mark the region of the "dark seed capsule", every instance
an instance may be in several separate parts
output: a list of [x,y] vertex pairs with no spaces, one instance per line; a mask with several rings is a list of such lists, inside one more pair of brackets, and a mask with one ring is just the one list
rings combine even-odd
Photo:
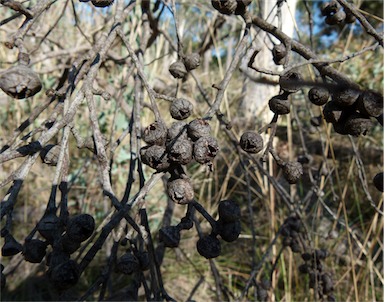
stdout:
[[236,15],[244,15],[246,11],[247,7],[252,1],[253,0],[238,0],[237,3],[237,7],[234,13]]
[[220,220],[219,219],[218,233],[224,241],[228,242],[232,242],[236,240],[239,236],[241,232],[241,224],[239,220],[232,222],[224,222]]
[[323,4],[321,8],[321,14],[324,16],[328,16],[328,15],[336,13],[339,10],[340,6],[337,1],[333,0],[332,1],[324,3]]
[[338,90],[333,93],[332,98],[333,102],[339,106],[344,107],[352,106],[357,100],[360,94],[357,90],[347,88],[349,89],[344,89]]
[[75,241],[82,242],[88,239],[92,234],[95,228],[95,221],[93,217],[91,215],[87,214],[80,214],[71,218],[68,223],[66,233],[68,237]]
[[25,260],[32,263],[39,263],[42,261],[46,254],[47,243],[42,241],[38,239],[32,239],[25,242],[23,248],[23,255]]
[[42,89],[42,85],[39,78],[37,74],[28,67],[24,65],[19,65],[10,68],[4,72],[0,76],[0,88],[8,95],[14,98],[18,99],[22,99],[27,98],[33,96],[38,93]]
[[383,95],[375,91],[371,90],[367,90],[367,91],[362,92],[357,101],[357,106],[360,113],[366,115],[370,116],[375,117],[377,118],[383,114],[384,103],[384,99]]
[[371,120],[362,116],[357,114],[353,114],[348,118],[344,124],[344,131],[348,134],[355,136],[366,135],[366,134],[373,126],[373,124]]
[[183,140],[188,139],[187,130],[187,123],[180,121],[176,122],[174,122],[170,127],[167,132],[167,140],[168,142],[172,142],[180,139]]
[[173,101],[170,107],[170,113],[173,118],[179,120],[183,120],[189,117],[192,113],[193,107],[191,103],[188,100],[184,99],[178,99],[174,101]]
[[194,225],[193,221],[190,218],[184,217],[181,220],[181,221],[178,225],[179,228],[182,229],[187,230],[191,229]]
[[46,258],[47,264],[50,268],[53,268],[70,260],[70,254],[62,250],[54,249],[53,251],[48,254]]
[[293,239],[290,244],[290,247],[293,253],[299,253],[301,252],[301,248],[299,243],[298,240],[294,239]]
[[176,203],[181,204],[186,204],[190,202],[194,199],[194,191],[191,183],[190,180],[186,179],[176,179],[168,182],[167,187],[167,192],[170,199]]
[[174,78],[184,78],[187,73],[187,70],[183,62],[179,60],[171,64],[169,68],[169,71]]
[[41,236],[43,236],[50,243],[52,243],[55,239],[56,238],[61,235],[61,232],[59,224],[59,218],[53,213],[48,213],[43,216],[43,217],[39,222],[37,226],[37,229]]
[[269,107],[272,112],[277,114],[280,115],[284,115],[289,113],[290,111],[290,101],[284,96],[279,95],[272,97],[269,101]]
[[210,162],[214,159],[217,154],[219,150],[219,147],[216,139],[210,136],[206,136],[198,139],[194,144],[193,150],[193,154],[194,158],[198,163],[203,164]]
[[224,222],[234,222],[239,220],[241,215],[240,210],[240,206],[239,208],[238,204],[231,200],[221,200],[218,206],[218,211],[219,219]]
[[124,274],[129,275],[137,271],[139,271],[140,267],[139,260],[131,253],[125,253],[118,259],[117,264],[117,270]]
[[288,162],[284,164],[283,169],[283,174],[285,179],[291,184],[295,184],[301,177],[303,173],[303,169],[301,164],[299,162],[293,161],[295,162]]
[[327,16],[325,19],[325,23],[329,25],[337,25],[343,23],[346,17],[346,13],[342,10],[339,10],[339,11],[332,15]]
[[309,271],[308,265],[307,264],[303,264],[298,267],[300,273],[305,274],[307,274]]
[[180,241],[180,230],[178,227],[174,226],[166,226],[168,227],[164,227],[159,230],[159,241],[165,243],[163,244],[167,247],[174,248],[178,246]]
[[170,161],[183,165],[185,165],[191,162],[193,153],[193,146],[191,141],[187,139],[183,140],[179,139],[174,142],[170,142],[167,147]]
[[141,148],[140,152],[141,156],[141,159],[143,163],[158,171],[163,171],[167,170],[170,166],[170,163],[168,153],[166,152],[166,148],[163,146],[155,145],[151,145],[153,146],[148,146]]
[[324,107],[323,111],[324,119],[329,123],[335,123],[339,121],[342,115],[343,108],[342,108],[332,101],[329,101]]
[[345,21],[346,24],[351,24],[356,22],[356,18],[352,13],[345,11],[346,14]]
[[96,7],[105,7],[109,6],[113,4],[114,0],[91,0],[92,4]]
[[298,72],[294,71],[290,71],[280,76],[279,82],[281,89],[287,92],[292,93],[296,92],[302,87],[302,83],[301,82],[303,81],[302,77]]
[[373,183],[377,189],[378,190],[381,192],[384,192],[384,188],[383,185],[384,181],[383,174],[385,173],[381,172],[377,174],[376,174],[374,178],[373,179]]
[[211,131],[211,128],[209,124],[206,120],[200,119],[196,119],[192,121],[191,121],[188,126],[188,134],[190,138],[194,141],[198,140],[200,138],[205,136],[209,136]]
[[50,275],[50,279],[54,286],[56,288],[60,290],[65,290],[77,284],[78,281],[80,276],[80,270],[77,264],[74,260],[69,260],[53,268]]
[[9,232],[5,237],[5,241],[3,246],[1,250],[2,256],[8,257],[9,256],[13,256],[21,252],[22,250],[22,245],[18,242],[15,239]]
[[62,236],[62,243],[63,251],[69,254],[71,254],[78,250],[80,248],[81,244],[81,242],[80,241],[76,241],[71,238],[66,234]]
[[247,131],[242,134],[242,135],[240,139],[240,145],[243,150],[249,153],[256,153],[260,152],[263,148],[263,141],[262,136],[258,133],[251,131]]
[[312,259],[312,255],[309,253],[303,253],[301,256],[304,261],[308,261]]
[[196,246],[199,253],[199,254],[207,259],[215,258],[219,256],[221,252],[221,245],[219,239],[213,236],[207,235],[199,239]]
[[330,96],[329,92],[326,88],[318,87],[314,87],[309,90],[308,95],[310,102],[318,106],[322,106],[322,105],[326,104]]
[[40,156],[43,162],[51,166],[56,166],[58,162],[60,151],[61,149],[59,145],[50,144],[46,146],[40,151]]
[[149,269],[150,268],[150,264],[149,253],[145,251],[141,251],[143,252],[139,252],[137,256],[139,262],[140,268],[143,271],[145,271]]
[[234,14],[237,8],[237,1],[235,0],[212,0],[211,2],[213,7],[218,11],[223,14],[229,15]]
[[322,282],[323,294],[326,295],[327,295],[333,292],[334,288],[333,282],[332,279],[329,274],[324,273],[321,277]]
[[200,66],[200,57],[199,53],[191,53],[191,54],[185,57],[183,61],[185,66],[188,71],[195,69]]
[[286,62],[287,50],[284,44],[282,43],[280,44],[278,44],[274,45],[272,52],[273,56],[273,60],[276,65],[282,65]]
[[165,143],[167,134],[167,129],[165,125],[161,122],[154,122],[144,129],[143,134],[143,138],[146,143],[150,145],[162,145]]

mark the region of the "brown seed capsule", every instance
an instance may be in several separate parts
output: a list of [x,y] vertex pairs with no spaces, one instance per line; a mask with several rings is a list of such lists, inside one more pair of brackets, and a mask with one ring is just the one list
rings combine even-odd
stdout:
[[200,66],[200,57],[199,53],[191,53],[190,55],[186,56],[183,60],[185,66],[188,71],[195,69]]
[[273,56],[273,60],[276,65],[284,65],[286,61],[287,54],[287,50],[285,45],[282,43],[280,44],[278,44],[274,45],[272,52]]
[[224,222],[234,222],[238,220],[239,220],[241,215],[240,208],[237,203],[236,203],[232,200],[221,200],[218,206],[218,211],[219,219]]
[[128,252],[127,252],[120,257],[117,262],[117,268],[120,272],[124,274],[129,275],[140,270],[140,266],[139,261],[132,253]]
[[279,84],[282,90],[283,90],[290,93],[294,93],[298,91],[302,86],[301,82],[303,81],[302,77],[299,72],[295,71],[290,71],[280,76],[279,80]]
[[174,78],[184,78],[187,73],[187,70],[183,62],[179,60],[171,64],[169,68],[169,72],[171,73]]
[[10,233],[7,233],[5,236],[5,241],[3,246],[1,250],[2,256],[8,257],[9,256],[13,256],[21,252],[22,250],[22,245],[18,242],[15,239]]
[[219,256],[221,252],[221,245],[219,240],[215,237],[210,235],[208,235],[201,237],[197,242],[196,246],[199,253],[199,254],[207,259],[215,258]]
[[343,23],[346,17],[346,13],[342,10],[339,10],[339,11],[332,15],[327,16],[325,19],[325,23],[329,25],[337,25]]
[[293,253],[299,253],[301,252],[301,248],[298,240],[296,239],[292,239],[290,245],[290,247]]
[[141,148],[140,153],[142,162],[145,164],[158,171],[163,171],[167,170],[170,166],[170,163],[168,153],[167,154],[166,149],[164,146],[152,145],[153,146],[148,146]]
[[93,217],[91,215],[87,214],[78,214],[80,215],[73,216],[69,221],[67,225],[66,233],[68,237],[75,241],[82,242],[88,239],[92,234],[95,228],[95,221]]
[[283,174],[285,179],[291,184],[295,184],[301,177],[303,173],[303,169],[301,164],[299,162],[295,161],[291,162],[286,162],[282,168],[283,168]]
[[167,141],[169,142],[179,139],[185,140],[183,139],[188,139],[187,130],[187,123],[180,121],[176,122],[174,122],[170,127],[167,132]]
[[373,127],[373,125],[372,121],[368,118],[362,117],[363,116],[357,114],[353,114],[348,118],[344,124],[344,131],[348,134],[355,136],[364,135]]
[[383,114],[384,103],[384,99],[383,95],[375,91],[371,90],[367,90],[367,91],[362,92],[357,101],[357,106],[360,113],[377,118]]
[[342,115],[343,109],[334,102],[332,101],[330,101],[324,106],[323,111],[323,115],[326,122],[331,123],[335,123],[339,121]]
[[321,14],[324,16],[328,16],[328,15],[336,13],[339,10],[340,6],[337,1],[333,0],[332,1],[324,3],[323,4],[321,8]]
[[316,261],[325,260],[328,255],[328,254],[327,250],[323,249],[318,249],[316,250],[315,251],[315,257]]
[[42,86],[39,78],[37,74],[28,67],[24,65],[19,65],[10,68],[4,72],[0,76],[0,88],[8,95],[14,98],[18,99],[22,99],[30,97],[36,94],[41,90]]
[[216,139],[210,136],[206,136],[200,138],[194,143],[193,152],[194,159],[199,163],[204,164],[210,162],[214,159],[217,154],[219,150],[219,147]]
[[357,90],[347,88],[349,89],[343,89],[335,91],[332,96],[332,99],[335,104],[342,107],[347,107],[353,105],[357,100],[360,94]]
[[381,172],[377,174],[376,174],[374,178],[373,179],[373,183],[377,189],[378,190],[381,192],[384,192],[383,182],[384,184],[383,174],[385,173]]
[[159,230],[159,241],[165,243],[163,244],[167,247],[174,248],[178,246],[180,241],[180,229],[176,226],[166,226],[168,227],[164,227]]
[[173,201],[178,204],[186,204],[190,202],[194,199],[194,193],[192,185],[190,181],[191,180],[185,179],[179,178],[174,180],[170,180],[167,185],[167,189],[168,195],[172,201]]
[[272,97],[269,101],[269,107],[272,112],[277,114],[280,115],[284,115],[289,113],[290,111],[290,102],[286,97],[281,95],[279,95]]
[[351,12],[347,12],[345,9],[346,16],[345,18],[345,22],[346,24],[350,24],[355,23],[356,19],[356,18]]
[[298,217],[294,216],[289,216],[289,217],[285,219],[284,224],[288,226],[289,226],[290,230],[293,230],[299,233],[301,232],[301,221]]
[[328,89],[320,87],[314,87],[309,90],[308,95],[310,102],[318,106],[322,106],[322,105],[326,104],[330,96]]
[[258,133],[251,131],[247,131],[242,134],[242,135],[240,139],[240,145],[243,150],[249,153],[256,153],[260,152],[263,148],[263,141],[262,136]]
[[75,261],[73,260],[69,260],[53,268],[50,274],[50,279],[54,286],[56,288],[60,290],[65,290],[77,284],[78,281],[80,276],[80,271],[79,267]]
[[235,0],[212,0],[211,2],[213,7],[221,13],[224,14],[229,15],[234,14],[237,8],[237,1]]
[[92,4],[96,7],[105,7],[109,6],[113,4],[114,0],[91,0]]
[[323,294],[325,295],[329,294],[333,292],[334,288],[333,282],[331,276],[329,274],[324,273],[321,277],[322,283]]
[[194,141],[198,140],[200,138],[205,136],[209,136],[211,131],[211,128],[209,124],[206,120],[202,119],[196,119],[192,121],[191,121],[188,126],[188,134],[190,138]]
[[173,101],[170,107],[170,113],[173,118],[179,120],[183,120],[187,118],[191,115],[193,109],[193,105],[188,100],[180,98]]
[[38,239],[32,239],[25,242],[23,248],[23,253],[22,251],[25,260],[32,263],[39,263],[42,261],[46,254],[47,243],[42,241]]
[[60,152],[61,149],[59,145],[50,144],[46,146],[40,151],[40,156],[43,162],[51,166],[56,166],[57,164]]
[[190,140],[184,139],[186,140],[179,139],[175,141],[170,143],[169,143],[167,147],[170,161],[181,164],[181,165],[185,165],[191,162],[192,158],[193,148],[192,143]]
[[53,251],[48,254],[46,258],[47,264],[51,269],[70,260],[70,254],[62,250],[56,249],[53,250]]
[[142,136],[145,142],[150,145],[162,145],[165,143],[167,134],[167,128],[164,124],[163,122],[154,122],[145,128],[143,132]]
[[233,222],[224,222],[220,220],[218,222],[218,233],[224,241],[228,242],[232,242],[236,240],[239,236],[241,232],[241,224],[240,220],[237,220]]
[[59,219],[55,214],[51,212],[44,215],[42,219],[39,221],[37,225],[37,229],[41,236],[43,236],[50,243],[52,243],[57,237],[61,235],[61,232],[59,224],[60,223]]

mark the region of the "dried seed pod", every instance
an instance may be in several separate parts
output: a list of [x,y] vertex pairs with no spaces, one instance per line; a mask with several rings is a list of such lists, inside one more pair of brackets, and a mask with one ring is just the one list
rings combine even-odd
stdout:
[[283,166],[283,174],[285,179],[291,184],[295,184],[301,177],[303,173],[303,169],[301,164],[298,162],[296,161],[292,161],[294,162],[286,162]]
[[224,241],[228,242],[232,242],[236,240],[239,236],[241,232],[241,224],[240,220],[237,220],[233,222],[224,222],[220,220],[219,219],[218,229],[218,233]]
[[310,122],[312,126],[317,127],[321,126],[322,118],[322,116],[318,116],[316,117],[312,117],[310,120]]
[[41,90],[42,86],[39,78],[37,74],[28,67],[24,65],[19,65],[10,68],[4,72],[0,76],[0,88],[8,95],[14,98],[18,99],[22,99],[30,97],[36,94]]
[[327,295],[333,292],[334,288],[333,282],[331,276],[329,274],[324,273],[321,277],[322,283],[323,294],[326,295]]
[[132,253],[128,252],[127,252],[120,257],[117,262],[117,268],[120,272],[124,274],[129,275],[140,270],[140,265],[139,261]]
[[54,286],[56,288],[60,290],[65,290],[77,284],[78,281],[80,276],[80,271],[79,267],[75,261],[73,260],[69,260],[65,262],[54,267],[53,268],[50,274],[50,279]]
[[298,267],[299,272],[303,274],[307,274],[309,272],[309,268],[307,264],[303,264]]
[[285,218],[284,225],[285,223],[288,227],[289,225],[290,230],[293,230],[299,233],[301,232],[301,222],[299,218],[295,216],[289,216],[286,220]]
[[153,146],[148,146],[141,148],[140,153],[142,162],[145,164],[158,171],[163,171],[167,170],[170,166],[169,157],[165,147],[163,146],[155,145],[151,145]]
[[15,239],[10,233],[7,233],[5,236],[5,241],[3,246],[1,250],[2,256],[6,257],[11,256],[13,256],[21,252],[22,250],[22,245],[18,242]]
[[236,15],[244,15],[246,11],[247,7],[252,1],[253,0],[238,0],[237,3],[237,7],[234,13]]
[[93,217],[91,215],[87,214],[78,214],[80,215],[73,216],[69,221],[67,225],[66,233],[68,237],[75,241],[82,242],[88,239],[92,234],[95,228],[95,221]]
[[208,235],[201,237],[197,242],[196,246],[199,253],[199,254],[207,259],[215,258],[219,256],[221,252],[221,245],[219,240],[215,237],[210,235]]
[[329,2],[327,2],[322,4],[321,10],[321,14],[324,16],[328,16],[335,13],[339,10],[340,6],[337,1],[333,0]]
[[315,257],[316,261],[325,260],[328,255],[328,254],[327,250],[323,249],[318,249],[316,250],[315,251]]
[[273,56],[273,60],[276,65],[284,65],[286,61],[287,55],[287,50],[286,46],[282,43],[280,44],[278,44],[274,45],[272,52]]
[[142,251],[138,253],[137,258],[139,262],[140,269],[143,271],[145,271],[149,269],[150,268],[150,264],[149,253],[146,251]]
[[234,222],[240,219],[241,215],[240,206],[239,208],[238,204],[231,200],[221,200],[218,206],[218,211],[219,219],[224,222]]
[[191,54],[186,56],[183,60],[185,66],[188,71],[195,69],[200,66],[200,57],[199,53],[191,53]]
[[323,115],[326,122],[331,123],[335,123],[339,121],[341,117],[343,112],[343,108],[339,106],[334,102],[333,101],[329,101],[324,107],[323,110]]
[[357,106],[360,113],[377,118],[383,114],[384,103],[384,99],[383,95],[375,91],[371,90],[367,90],[367,91],[362,92],[357,101]]
[[62,247],[64,252],[68,254],[72,254],[73,253],[79,249],[81,245],[81,242],[79,241],[74,240],[66,234],[62,236]]
[[299,72],[295,71],[289,71],[279,77],[279,84],[282,90],[283,90],[289,93],[294,93],[298,91],[302,86],[301,82],[303,81],[302,77]]
[[290,247],[293,253],[299,253],[301,252],[301,248],[298,240],[296,239],[292,239],[290,245]]
[[163,124],[165,123],[156,121],[145,128],[142,135],[145,142],[150,145],[162,145],[165,143],[167,135],[167,127]]
[[194,158],[198,163],[203,164],[210,162],[214,159],[217,154],[219,150],[219,147],[216,139],[210,136],[206,136],[198,139],[194,144],[193,150],[193,154]]
[[171,64],[169,68],[169,72],[171,73],[174,78],[184,78],[187,73],[187,70],[184,64],[181,60],[179,60]]
[[91,0],[92,4],[96,7],[105,7],[109,6],[113,4],[114,0]]
[[366,135],[367,131],[369,131],[373,126],[373,125],[372,121],[368,118],[362,117],[363,116],[357,114],[353,114],[348,118],[344,124],[344,132],[353,136]]
[[191,219],[187,217],[183,217],[178,225],[179,228],[182,229],[187,230],[191,229],[194,225],[193,220],[191,220]]
[[23,253],[22,251],[25,260],[32,263],[39,263],[42,261],[46,254],[47,243],[42,241],[38,239],[32,239],[25,242],[23,248]]
[[242,135],[240,139],[240,145],[243,150],[249,153],[256,153],[260,152],[263,148],[263,141],[262,136],[258,133],[251,131],[247,131],[242,134]]
[[376,174],[374,178],[373,179],[373,183],[377,189],[378,190],[381,192],[384,192],[383,182],[384,184],[383,174],[385,173],[381,172],[377,174]]
[[211,131],[211,128],[209,124],[206,120],[202,119],[195,119],[189,123],[187,131],[190,138],[194,141],[198,140],[200,138],[205,136],[209,136]]
[[46,146],[40,151],[40,156],[43,162],[51,166],[56,166],[57,164],[60,152],[61,149],[59,145],[50,144]]
[[344,22],[346,17],[346,13],[343,10],[339,10],[339,11],[332,15],[327,16],[325,19],[325,23],[329,25],[336,25],[340,24]]
[[171,200],[179,204],[186,204],[190,202],[194,199],[194,193],[192,185],[189,179],[185,178],[184,179],[180,178],[172,180],[171,181],[170,179],[167,185],[167,192]]
[[352,13],[345,10],[346,17],[345,18],[345,23],[347,24],[351,24],[356,22],[356,18]]
[[186,139],[184,140],[179,139],[174,142],[169,143],[167,147],[169,156],[169,159],[173,162],[178,163],[182,165],[185,165],[191,162],[192,158],[193,150],[193,146],[191,141]]
[[159,230],[159,241],[165,243],[163,244],[167,247],[174,248],[178,246],[180,241],[180,231],[179,227],[175,226],[166,226],[168,227],[164,227]]
[[312,259],[313,256],[309,253],[303,253],[301,256],[304,261],[308,261]]
[[308,95],[310,102],[318,106],[321,106],[326,104],[330,96],[328,89],[321,87],[314,87],[309,90]]
[[357,100],[360,94],[358,90],[348,88],[346,89],[342,89],[338,90],[333,93],[332,98],[333,102],[339,106],[344,107],[352,106]]
[[38,223],[37,225],[37,229],[41,236],[43,236],[50,243],[51,243],[57,238],[61,235],[60,224],[59,226],[60,221],[58,217],[52,212],[48,213],[46,213]]
[[66,252],[61,249],[58,249],[54,248],[52,252],[48,253],[46,257],[46,263],[51,269],[70,260],[70,254]]
[[174,122],[170,127],[167,132],[167,141],[171,141],[179,139],[188,139],[187,130],[187,123],[183,122],[179,121],[181,122]]
[[188,100],[181,98],[180,98],[173,101],[170,107],[170,113],[173,118],[179,120],[183,120],[187,118],[192,114],[193,106]]
[[277,114],[280,115],[288,114],[290,111],[290,102],[287,98],[287,97],[282,95],[278,95],[273,97],[269,100],[269,107],[272,112]]
[[237,1],[235,0],[212,0],[211,2],[213,7],[218,11],[223,14],[229,15],[234,14],[237,8]]

